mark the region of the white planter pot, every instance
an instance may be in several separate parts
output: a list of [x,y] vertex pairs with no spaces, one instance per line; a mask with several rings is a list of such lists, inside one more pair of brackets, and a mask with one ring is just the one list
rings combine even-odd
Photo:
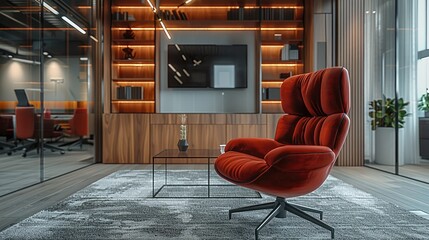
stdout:
[[[395,165],[395,128],[379,127],[375,130],[375,163],[383,165]],[[399,129],[399,147],[398,145],[399,150],[398,154],[399,160],[399,165],[404,165],[404,157],[403,150],[404,144],[403,129]]]

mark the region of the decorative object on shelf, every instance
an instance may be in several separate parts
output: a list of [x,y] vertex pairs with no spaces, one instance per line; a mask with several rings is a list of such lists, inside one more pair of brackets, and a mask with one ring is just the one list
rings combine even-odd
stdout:
[[125,55],[124,54],[124,59],[125,59],[129,60],[134,59],[136,54],[134,53],[133,55],[133,49],[128,47],[127,45],[127,47],[122,49],[122,51],[123,51]]
[[419,101],[418,104],[418,110],[424,111],[424,116],[427,118],[429,118],[429,91],[427,87],[426,89],[426,93],[421,96]]
[[[398,98],[397,100],[383,96],[383,99],[374,100],[370,102],[370,110],[369,115],[371,119],[371,124],[372,128],[375,132],[375,161],[377,164],[388,165],[395,165],[395,138],[396,116],[396,109],[395,105],[398,104],[398,125],[399,130],[402,129],[405,123],[405,117],[410,115],[405,108],[410,102],[405,102],[403,98]],[[400,166],[404,164],[403,147],[403,131],[399,131],[399,135],[398,140],[400,141],[399,148],[399,158],[398,162]]]
[[284,79],[288,78],[292,76],[292,72],[282,72],[284,73],[280,73],[279,77],[281,78],[279,79]]
[[187,151],[188,147],[187,136],[187,130],[186,121],[187,117],[186,114],[180,114],[181,121],[180,130],[180,138],[177,145],[180,152],[181,151]]
[[130,28],[126,30],[125,31],[123,34],[124,39],[135,39],[135,34],[131,28]]

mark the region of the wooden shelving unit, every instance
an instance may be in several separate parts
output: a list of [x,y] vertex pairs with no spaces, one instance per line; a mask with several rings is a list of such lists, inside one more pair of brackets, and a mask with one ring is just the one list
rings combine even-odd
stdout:
[[[279,99],[273,99],[266,95],[266,89],[278,89],[284,78],[280,77],[281,73],[299,74],[304,72],[304,0],[274,0],[260,1],[262,5],[258,5],[258,1],[247,1],[241,6],[229,2],[217,0],[207,1],[196,1],[189,5],[179,6],[185,1],[179,0],[160,0],[157,13],[161,18],[170,31],[218,31],[229,30],[234,31],[249,30],[259,34],[259,45],[254,47],[261,50],[260,67],[259,71],[262,78],[257,80],[262,89],[260,113],[278,113],[282,112]],[[112,113],[136,112],[149,113],[156,112],[156,81],[155,77],[157,56],[155,52],[156,38],[157,31],[163,31],[146,1],[126,0],[112,0],[111,11],[111,53],[112,57],[111,108]],[[119,93],[122,87],[141,87],[141,98],[125,97]],[[288,59],[281,56],[285,46],[290,46]],[[132,31],[133,38],[124,37],[125,31]],[[131,57],[127,57],[124,52],[127,48],[132,49]]]
[[112,59],[111,68],[112,79],[111,86],[111,109],[112,113],[155,113],[155,107],[155,34],[154,15],[148,5],[131,1],[125,1],[113,0],[111,8],[111,55]]
[[261,111],[264,113],[279,113],[283,112],[279,98],[279,89],[283,81],[287,76],[299,74],[304,72],[303,50],[304,46],[304,1],[298,0],[270,0],[266,1],[262,1],[261,11],[262,13],[260,27],[261,51],[262,60],[261,63],[261,69],[262,77],[261,82],[262,92]]

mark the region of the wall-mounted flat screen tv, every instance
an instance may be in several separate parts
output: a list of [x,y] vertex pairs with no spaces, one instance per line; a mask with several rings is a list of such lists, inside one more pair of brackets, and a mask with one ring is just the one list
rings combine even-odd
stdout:
[[168,88],[247,88],[247,45],[194,45],[174,44],[168,46]]

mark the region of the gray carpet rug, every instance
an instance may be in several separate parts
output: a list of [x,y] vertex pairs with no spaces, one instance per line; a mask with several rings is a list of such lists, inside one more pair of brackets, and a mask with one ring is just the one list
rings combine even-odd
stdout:
[[[149,239],[254,239],[254,229],[270,210],[235,214],[232,219],[228,221],[228,209],[252,204],[256,204],[273,200],[273,197],[263,195],[262,198],[210,198],[176,199],[152,198],[151,171],[119,171],[94,183],[59,203],[24,220],[0,233],[0,239]],[[336,239],[429,239],[429,221],[361,191],[333,177],[329,177],[323,186],[312,194],[290,200],[290,202],[324,210],[324,221],[335,228]],[[260,239],[330,239],[330,232],[289,213],[285,219],[273,219],[260,233]],[[194,174],[205,174],[197,171],[191,173],[182,171],[188,178]]]

